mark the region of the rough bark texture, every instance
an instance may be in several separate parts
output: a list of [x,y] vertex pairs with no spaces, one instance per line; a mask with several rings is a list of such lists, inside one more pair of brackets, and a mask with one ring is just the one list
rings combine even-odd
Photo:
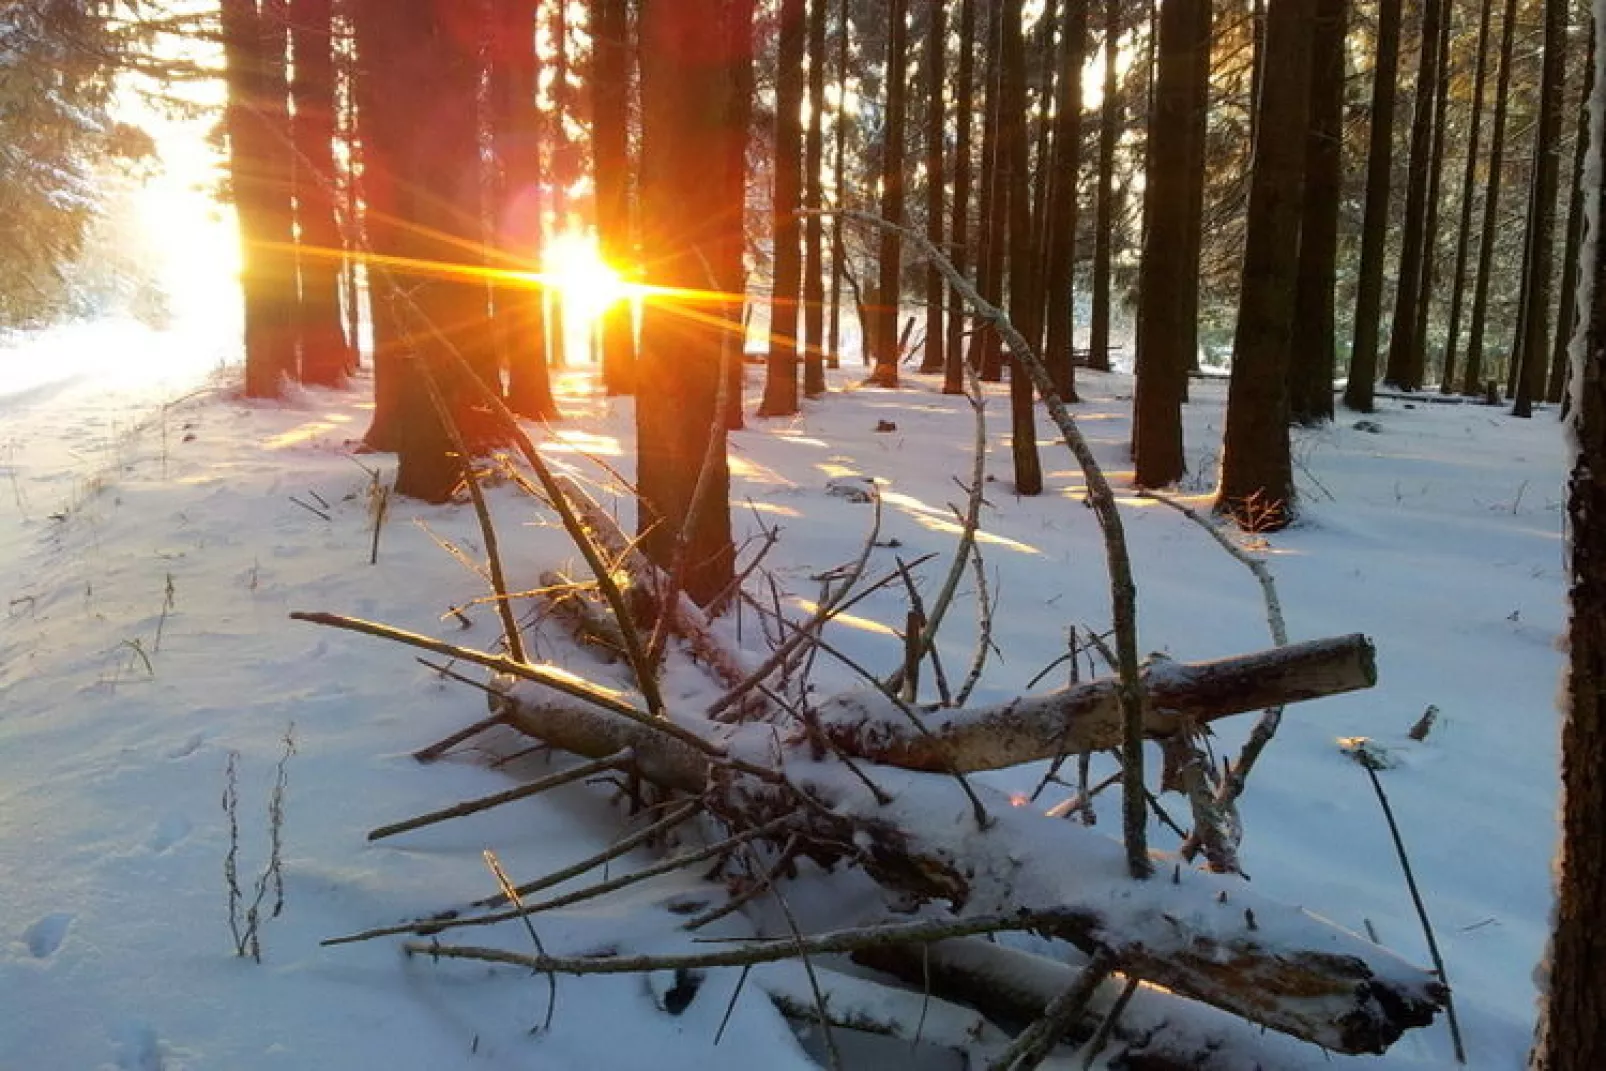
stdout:
[[[729,0],[676,0],[675,4],[649,3],[641,19],[643,126],[641,197],[643,218],[653,223],[642,231],[649,285],[706,292],[710,265],[729,269],[731,247],[740,248],[742,212],[732,210],[730,183],[709,180],[709,167],[736,172],[745,143],[745,128],[734,121],[740,55],[732,55]],[[725,322],[711,323],[663,301],[653,301],[644,312],[636,410],[638,445],[638,529],[644,551],[659,567],[671,568],[688,515],[696,518],[685,547],[684,587],[694,600],[705,602],[731,583],[734,559],[728,506],[729,474],[723,444],[712,452],[714,468],[705,480],[702,503],[692,502],[712,434],[722,436],[715,412]]]
[[1136,484],[1151,488],[1165,487],[1181,478],[1185,469],[1181,407],[1196,328],[1184,319],[1189,303],[1184,295],[1198,288],[1197,262],[1190,264],[1187,252],[1202,221],[1190,212],[1196,203],[1190,187],[1203,181],[1202,168],[1190,153],[1195,112],[1207,104],[1196,96],[1195,64],[1208,63],[1210,37],[1198,31],[1210,21],[1210,0],[1170,0],[1161,8],[1158,50],[1158,76],[1153,114],[1150,121],[1145,208],[1146,228],[1140,278],[1138,321],[1142,343],[1138,355],[1133,446]]
[[[1114,679],[1104,679],[1048,693],[1018,698],[996,706],[922,712],[919,726],[880,693],[842,694],[818,705],[820,723],[827,736],[848,752],[905,769],[975,771],[1006,768],[1022,763],[1118,747],[1121,741],[1121,712]],[[1299,644],[1217,662],[1189,664],[1163,660],[1151,663],[1143,673],[1147,702],[1144,725],[1147,735],[1156,739],[1232,714],[1371,687],[1376,680],[1373,650],[1363,636],[1352,635]]]
[[1088,362],[1093,369],[1109,370],[1113,241],[1115,224],[1114,203],[1114,158],[1122,112],[1118,76],[1118,62],[1121,4],[1118,0],[1106,0],[1104,16],[1104,62],[1103,99],[1101,107],[1095,219],[1091,311]]
[[1282,0],[1268,9],[1266,70],[1257,111],[1260,117],[1251,180],[1243,276],[1230,385],[1218,510],[1230,514],[1241,526],[1261,530],[1280,528],[1293,518],[1295,493],[1289,444],[1286,363],[1292,333],[1309,96],[1308,87],[1313,0]]
[[1087,0],[1065,0],[1061,37],[1053,135],[1051,194],[1046,229],[1045,312],[1047,320],[1044,359],[1062,398],[1069,402],[1077,401],[1074,373],[1074,272],[1078,219],[1082,118],[1082,70],[1085,60],[1087,28]]
[[[828,0],[810,0],[807,33],[809,119],[805,134],[803,177],[804,186],[803,197],[805,207],[815,213],[824,209],[822,177],[823,155],[823,129],[827,10]],[[809,215],[804,222],[804,260],[802,290],[804,357],[803,390],[806,397],[815,397],[826,392],[824,349],[823,221],[819,215]]]
[[1335,307],[1340,199],[1342,192],[1342,159],[1344,64],[1347,0],[1316,0],[1312,44],[1309,128],[1306,136],[1305,193],[1301,225],[1293,333],[1289,358],[1290,417],[1300,424],[1313,424],[1332,419],[1335,364]]
[[1498,228],[1506,128],[1518,0],[1506,0],[1503,13],[1499,65],[1491,132],[1480,246],[1469,332],[1468,348],[1462,383],[1462,394],[1480,397],[1483,393],[1483,349],[1487,318],[1489,285],[1492,276],[1493,254]]
[[[1597,234],[1585,247],[1583,305],[1587,320],[1582,357],[1571,389],[1576,455],[1568,487],[1570,599],[1569,663],[1562,734],[1561,852],[1556,872],[1557,896],[1536,1042],[1529,1066],[1537,1071],[1591,1071],[1606,1065],[1606,937],[1599,910],[1606,901],[1606,842],[1600,831],[1601,816],[1606,813],[1606,605],[1606,473],[1600,461],[1606,457],[1606,287],[1600,283],[1605,252]],[[1598,77],[1590,99],[1594,137],[1589,160],[1591,216],[1595,222],[1606,219],[1606,185],[1603,181],[1602,110],[1606,108],[1606,85]]]
[[[944,153],[946,66],[945,61],[947,24],[944,0],[928,0],[926,15],[927,25],[923,58],[926,81],[925,157],[927,196],[927,238],[940,249],[943,243],[945,168]],[[946,341],[944,318],[946,285],[936,265],[928,265],[926,275],[926,336],[921,371],[929,374],[945,368],[944,348]]]
[[[887,7],[887,44],[885,79],[887,90],[886,115],[881,174],[882,185],[881,216],[901,225],[904,213],[904,133],[906,110],[905,75],[908,31],[907,0],[889,0]],[[892,231],[882,231],[879,242],[876,324],[874,344],[874,368],[870,380],[878,386],[894,387],[898,386],[899,344],[899,316],[902,268],[901,239]]]
[[[1003,0],[1001,35],[1001,105],[999,139],[1002,191],[1007,200],[1009,256],[1009,311],[1012,322],[1025,338],[1037,336],[1041,307],[1038,299],[1036,246],[1031,231],[1030,183],[1026,121],[1026,69],[1022,24],[1022,0]],[[1011,453],[1016,493],[1033,496],[1043,491],[1043,475],[1037,447],[1033,387],[1029,374],[1012,359],[1010,377]]]
[[[961,272],[966,271],[972,257],[970,215],[973,167],[970,143],[973,113],[975,109],[974,93],[975,79],[974,48],[961,47],[959,51],[955,100],[955,139],[950,227],[950,259]],[[957,291],[952,291],[944,355],[944,394],[959,394],[965,390],[964,362],[968,359],[964,334],[967,321],[963,300]],[[959,16],[958,34],[961,41],[970,42],[975,36],[977,0],[962,0]]]
[[1472,243],[1472,223],[1475,198],[1478,157],[1488,70],[1488,49],[1494,4],[1479,4],[1479,26],[1477,34],[1475,75],[1466,128],[1465,154],[1461,193],[1461,209],[1456,238],[1456,253],[1450,289],[1451,295],[1444,362],[1440,390],[1446,394],[1454,392],[1460,328],[1465,296],[1465,276]]

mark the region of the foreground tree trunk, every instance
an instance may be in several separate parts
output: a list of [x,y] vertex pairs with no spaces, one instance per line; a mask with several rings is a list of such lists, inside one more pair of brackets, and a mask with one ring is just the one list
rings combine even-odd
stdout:
[[[1600,836],[1600,816],[1606,813],[1606,632],[1606,472],[1600,462],[1606,455],[1606,287],[1599,282],[1606,267],[1606,249],[1595,234],[1586,243],[1581,274],[1595,283],[1589,290],[1582,358],[1571,386],[1575,456],[1568,489],[1570,599],[1569,662],[1562,733],[1561,850],[1557,867],[1554,930],[1547,955],[1540,1018],[1530,1065],[1536,1071],[1589,1071],[1606,1066],[1606,941],[1599,905],[1606,902],[1606,840]],[[1592,218],[1606,220],[1606,186],[1599,178],[1606,155],[1598,141],[1589,150],[1595,180],[1588,194]],[[1597,117],[1606,106],[1606,82],[1595,81],[1589,109]]]
[[1281,0],[1268,8],[1265,71],[1259,103],[1242,284],[1224,439],[1222,473],[1216,507],[1245,529],[1266,531],[1284,527],[1295,515],[1295,493],[1289,444],[1286,362],[1292,336],[1309,98],[1309,77],[1313,0]]
[[[649,285],[700,292],[709,290],[708,265],[728,265],[731,249],[740,250],[742,212],[732,210],[730,183],[709,181],[709,168],[739,173],[746,137],[736,100],[744,54],[732,55],[732,44],[747,38],[731,29],[733,0],[650,0],[641,13],[643,134],[640,182],[644,255]],[[739,361],[740,346],[727,337],[726,323],[655,300],[644,309],[636,411],[638,446],[638,529],[644,551],[659,566],[679,573],[685,591],[701,604],[715,597],[734,578],[724,422],[717,411],[722,354]]]

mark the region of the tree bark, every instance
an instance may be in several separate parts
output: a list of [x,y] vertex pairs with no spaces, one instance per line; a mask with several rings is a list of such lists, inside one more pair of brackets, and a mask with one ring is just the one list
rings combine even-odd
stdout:
[[[924,63],[926,78],[925,176],[927,199],[927,237],[938,249],[943,247],[945,165],[944,155],[947,25],[944,0],[928,0]],[[946,285],[936,265],[928,265],[926,275],[926,328],[924,352],[921,367],[923,374],[944,370],[946,334],[944,316]]]
[[[805,134],[803,199],[805,207],[816,213],[825,208],[822,185],[824,92],[826,56],[826,20],[828,0],[809,0],[807,38],[809,119]],[[824,344],[823,222],[819,215],[810,215],[804,221],[804,263],[802,284],[804,357],[803,391],[806,397],[818,397],[826,392]]]
[[1079,178],[1082,132],[1082,70],[1085,62],[1088,0],[1065,0],[1058,66],[1048,218],[1046,227],[1045,310],[1047,325],[1044,359],[1061,397],[1070,402],[1077,401],[1074,371],[1074,273],[1079,211]]
[[1193,212],[1192,186],[1203,183],[1202,159],[1193,157],[1194,114],[1208,104],[1196,94],[1202,83],[1195,75],[1195,64],[1209,64],[1210,0],[1167,0],[1160,12],[1157,83],[1150,121],[1144,210],[1146,226],[1139,290],[1138,326],[1140,336],[1134,404],[1134,481],[1141,487],[1158,488],[1178,481],[1185,471],[1181,406],[1195,327],[1184,320],[1188,291],[1198,288],[1197,263],[1189,264],[1187,253],[1202,222]]
[[1462,384],[1462,394],[1480,397],[1483,393],[1483,349],[1495,242],[1499,227],[1499,209],[1503,171],[1506,127],[1517,14],[1517,0],[1506,0],[1503,13],[1498,74],[1490,141],[1478,263],[1471,314],[1467,355]]
[[[884,76],[887,96],[881,175],[882,184],[881,217],[901,225],[904,214],[904,189],[907,43],[908,31],[908,0],[889,0],[887,7],[887,50]],[[879,387],[897,387],[901,339],[899,335],[902,265],[901,239],[892,231],[883,231],[879,237],[878,274],[874,352],[875,364],[869,380]]]
[[757,415],[765,417],[788,416],[798,412],[798,349],[799,303],[802,276],[801,247],[802,134],[803,66],[806,29],[804,0],[781,0],[776,61],[776,105],[774,127],[772,203],[772,277],[767,361],[763,397]]
[[[1589,112],[1586,106],[1581,111],[1575,134],[1574,156],[1571,170],[1569,204],[1558,304],[1558,321],[1552,345],[1552,358],[1545,396],[1547,402],[1554,404],[1563,402],[1570,368],[1569,355],[1571,341],[1582,312],[1578,305],[1579,285],[1579,259],[1583,247],[1584,213],[1583,208],[1585,197],[1583,178],[1589,140]],[[1580,99],[1586,105],[1593,90],[1596,42],[1595,34],[1590,31],[1584,64],[1584,84]]]
[[1291,420],[1304,425],[1316,425],[1333,418],[1333,386],[1336,363],[1335,295],[1342,174],[1344,59],[1348,0],[1317,0],[1314,6],[1309,125],[1305,148],[1305,192],[1301,224],[1292,341],[1290,346],[1288,383]]
[[1402,234],[1402,247],[1384,383],[1393,388],[1410,391],[1421,388],[1420,370],[1423,366],[1417,343],[1418,306],[1425,298],[1423,287],[1429,190],[1434,126],[1434,100],[1439,79],[1440,41],[1445,0],[1424,0],[1419,67],[1411,130],[1410,156],[1406,193],[1406,212]]
[[[955,147],[952,170],[953,177],[950,227],[950,258],[961,273],[966,272],[972,258],[970,214],[973,169],[971,146],[972,119],[975,109],[974,47],[969,46],[976,34],[976,0],[961,0],[958,34],[960,40],[955,95]],[[944,354],[944,394],[959,394],[965,391],[965,362],[968,358],[965,337],[966,316],[964,303],[957,291],[952,290]]]
[[[633,273],[630,202],[629,143],[631,65],[629,0],[590,0],[589,15],[593,46],[591,73],[587,80],[591,93],[591,131],[597,231],[600,255],[610,267],[627,275]],[[634,393],[636,344],[630,303],[619,300],[601,313],[602,369],[605,390],[614,396]]]
[[1465,277],[1471,246],[1478,154],[1488,69],[1488,49],[1494,4],[1480,3],[1476,67],[1467,123],[1466,148],[1461,193],[1461,210],[1456,240],[1456,253],[1451,284],[1451,300],[1448,317],[1446,346],[1440,389],[1445,395],[1454,392],[1460,328],[1465,295]]
[[1110,337],[1114,210],[1114,158],[1121,120],[1120,84],[1117,77],[1121,3],[1117,0],[1106,0],[1104,16],[1105,25],[1103,99],[1101,106],[1094,243],[1088,366],[1105,372],[1110,369]]
[[1222,473],[1216,509],[1231,516],[1241,527],[1264,531],[1282,528],[1295,516],[1295,496],[1289,442],[1286,362],[1293,326],[1296,273],[1304,181],[1305,137],[1309,107],[1309,75],[1313,0],[1281,0],[1268,8],[1266,67],[1258,109],[1260,114],[1251,179],[1244,266],[1224,439]]
[[1379,0],[1376,63],[1373,78],[1365,202],[1351,359],[1344,399],[1345,407],[1358,412],[1373,411],[1374,388],[1377,372],[1384,262],[1389,231],[1389,209],[1392,178],[1393,133],[1401,14],[1401,0]]
[[[742,212],[731,204],[735,183],[709,180],[709,168],[732,177],[741,173],[746,126],[738,123],[739,66],[748,58],[731,47],[746,38],[732,22],[741,20],[731,0],[651,0],[641,12],[643,131],[640,190],[643,219],[653,221],[642,233],[648,284],[679,290],[709,290],[708,265],[730,268],[731,251],[740,251]],[[684,549],[683,590],[703,604],[732,582],[734,557],[729,518],[729,473],[716,408],[725,324],[709,323],[654,301],[644,309],[636,407],[638,507],[637,524],[643,550],[660,568],[674,568],[682,530],[693,520]],[[706,457],[713,465],[702,481],[703,498],[693,502]]]
[[[1600,816],[1606,813],[1606,631],[1606,473],[1599,460],[1606,456],[1606,286],[1601,286],[1606,251],[1597,234],[1590,237],[1584,251],[1582,310],[1587,318],[1580,362],[1571,386],[1575,456],[1568,487],[1569,663],[1565,688],[1561,748],[1561,847],[1557,867],[1553,931],[1543,970],[1542,999],[1534,1049],[1528,1066],[1536,1071],[1587,1071],[1606,1066],[1606,991],[1599,982],[1606,973],[1606,929],[1600,925],[1600,904],[1606,901],[1606,841],[1600,836]],[[1595,180],[1588,192],[1593,220],[1606,219],[1606,187],[1599,178],[1606,155],[1596,139],[1588,151]],[[1596,118],[1606,106],[1606,82],[1595,80],[1588,109]]]
[[[1009,315],[1016,328],[1029,340],[1037,335],[1041,309],[1035,280],[1038,266],[1032,233],[1026,121],[1025,54],[1022,27],[1022,0],[1003,0],[1001,31],[1001,77],[999,146],[1002,186],[1001,195],[1006,197],[1009,238]],[[1037,448],[1033,385],[1027,371],[1010,359],[1011,454],[1015,491],[1023,495],[1039,495],[1043,488],[1042,468]]]

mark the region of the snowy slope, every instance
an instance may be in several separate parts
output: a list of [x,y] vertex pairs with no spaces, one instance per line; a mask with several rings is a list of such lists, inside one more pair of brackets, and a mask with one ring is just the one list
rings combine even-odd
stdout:
[[[662,1013],[649,983],[629,976],[560,981],[552,1029],[531,1035],[546,1015],[546,982],[513,971],[405,961],[391,940],[323,949],[320,939],[457,904],[495,891],[480,854],[489,847],[519,881],[596,852],[618,834],[605,789],[583,786],[373,845],[367,829],[509,784],[472,750],[422,768],[408,754],[484,713],[478,693],[440,681],[400,648],[288,621],[293,608],[341,611],[488,647],[497,633],[488,607],[468,607],[469,630],[442,613],[483,593],[484,583],[440,547],[446,541],[479,558],[479,537],[468,510],[398,504],[382,532],[378,565],[368,565],[370,470],[386,476],[389,460],[352,454],[369,406],[360,392],[304,392],[282,406],[243,405],[218,386],[195,394],[220,349],[120,324],[19,340],[0,356],[0,590],[0,996],[0,1068],[575,1068],[808,1066],[800,1047],[757,990],[745,990],[718,1046],[712,1043],[736,977],[718,973],[681,1017]],[[1379,645],[1379,688],[1292,708],[1245,797],[1245,862],[1258,892],[1301,904],[1423,961],[1425,951],[1371,788],[1335,740],[1373,736],[1399,761],[1384,775],[1438,928],[1475,1068],[1511,1068],[1524,1052],[1534,1012],[1530,973],[1544,943],[1556,784],[1554,690],[1563,661],[1562,436],[1551,412],[1525,423],[1494,409],[1384,402],[1375,433],[1339,424],[1299,438],[1306,522],[1267,544],[1294,639],[1363,631]],[[917,377],[904,392],[855,389],[850,371],[794,421],[755,422],[732,442],[738,527],[781,526],[771,564],[792,597],[817,597],[812,575],[855,555],[870,509],[825,493],[830,477],[860,473],[881,482],[886,511],[874,568],[950,549],[972,433],[969,408]],[[1098,535],[1076,471],[1043,425],[1048,494],[1028,501],[1010,493],[1007,449],[992,448],[984,553],[1000,606],[994,634],[1003,652],[977,698],[1013,694],[1063,651],[1069,625],[1108,626]],[[1253,580],[1184,518],[1158,504],[1128,502],[1144,648],[1195,661],[1269,645]],[[233,957],[222,871],[230,835],[220,802],[229,752],[238,752],[241,875],[248,897],[267,850],[265,807],[292,722],[284,837],[285,913],[262,926],[263,964]],[[545,917],[538,929],[549,952],[684,949],[670,904],[722,895],[683,876]],[[579,374],[563,381],[567,442],[550,443],[551,458],[606,486],[581,449],[630,469],[630,403],[599,397]],[[537,508],[501,487],[492,496],[516,587],[575,557]],[[1125,468],[1130,379],[1088,374],[1078,415],[1112,474]],[[891,591],[860,604],[831,640],[878,670],[894,665],[904,606]],[[1442,1026],[1405,1040],[1385,1059],[1344,1061],[1288,1046],[1287,1066],[1446,1067],[1450,1048]],[[1189,408],[1190,446],[1202,488],[1219,445],[1224,384],[1203,383]],[[967,586],[941,652],[956,676],[971,658],[974,594]],[[185,354],[166,383],[133,377],[102,391],[109,351],[132,376],[151,367],[138,353]],[[1442,715],[1423,744],[1404,734],[1429,703]],[[1040,770],[990,776],[1005,791],[1030,791]],[[704,686],[685,673],[670,680],[671,700],[695,698]],[[1221,725],[1218,750],[1231,755],[1249,721]],[[847,672],[821,664],[822,687],[848,684]],[[1005,421],[1002,395],[989,405],[995,433]],[[935,584],[942,556],[921,571]]]

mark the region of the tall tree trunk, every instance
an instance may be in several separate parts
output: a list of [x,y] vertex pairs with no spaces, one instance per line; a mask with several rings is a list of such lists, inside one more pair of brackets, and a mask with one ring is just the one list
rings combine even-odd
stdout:
[[1279,0],[1268,9],[1264,81],[1257,108],[1259,116],[1252,172],[1239,314],[1236,329],[1217,510],[1229,514],[1242,528],[1263,531],[1281,528],[1295,516],[1295,494],[1289,445],[1286,359],[1292,335],[1309,97],[1313,0]]
[[[502,253],[538,264],[543,246],[542,118],[537,106],[538,59],[534,48],[538,0],[493,0],[489,95],[492,139],[500,170],[496,188],[496,241]],[[495,287],[493,325],[500,354],[508,369],[508,406],[514,413],[537,420],[555,420],[561,415],[551,392],[545,310],[546,299],[540,289],[506,284]]]
[[[589,16],[593,51],[590,75],[592,163],[596,207],[595,214],[600,256],[616,271],[632,273],[633,244],[631,230],[629,174],[629,118],[631,70],[629,0],[589,0]],[[632,310],[628,302],[618,301],[601,313],[602,369],[604,388],[612,396],[634,393],[635,341]]]
[[1334,286],[1337,270],[1338,232],[1342,177],[1344,54],[1348,0],[1315,0],[1312,45],[1309,130],[1306,136],[1305,191],[1301,225],[1293,334],[1289,360],[1290,419],[1301,424],[1314,425],[1333,418],[1333,383],[1336,364]]
[[[969,213],[971,205],[972,159],[970,144],[974,110],[974,49],[971,45],[976,33],[976,0],[961,0],[958,34],[960,42],[955,97],[955,144],[950,225],[951,258],[957,270],[964,274],[973,256],[970,241]],[[966,359],[964,302],[956,289],[951,296],[945,348],[943,393],[958,394],[965,390],[964,363]]]
[[[1008,206],[1009,250],[1009,317],[1027,339],[1035,337],[1040,310],[1034,278],[1038,267],[1031,230],[1026,119],[1025,58],[1022,31],[1022,0],[1003,0],[1001,32],[1001,114],[999,131],[1001,174]],[[1011,358],[1010,364],[1011,452],[1016,493],[1024,495],[1040,494],[1044,485],[1037,448],[1033,385],[1027,371]]]
[[776,108],[774,126],[772,206],[772,278],[767,362],[763,398],[757,415],[769,417],[793,415],[798,411],[798,348],[799,302],[801,283],[801,229],[798,211],[801,206],[803,61],[806,30],[804,0],[781,0],[776,65]]
[[1543,396],[1549,355],[1550,321],[1555,226],[1560,179],[1559,145],[1565,99],[1565,54],[1569,0],[1545,0],[1543,58],[1540,94],[1540,110],[1536,135],[1527,260],[1524,269],[1527,298],[1519,332],[1516,360],[1520,369],[1512,415],[1519,417],[1531,417],[1533,400]]
[[[1562,403],[1570,365],[1568,359],[1571,340],[1583,311],[1579,307],[1579,259],[1583,241],[1584,219],[1583,205],[1584,199],[1583,177],[1589,139],[1589,113],[1586,106],[1580,110],[1580,118],[1575,133],[1575,145],[1570,182],[1569,208],[1558,304],[1558,321],[1552,346],[1552,357],[1545,397],[1551,404]],[[1593,89],[1596,40],[1593,31],[1587,31],[1589,39],[1584,62],[1584,82],[1580,100],[1587,104]]]
[[1432,147],[1435,90],[1438,84],[1441,21],[1444,15],[1444,0],[1424,0],[1416,97],[1413,108],[1409,165],[1406,192],[1406,213],[1402,235],[1402,247],[1385,375],[1387,385],[1404,390],[1415,390],[1421,387],[1416,329],[1418,305],[1423,299],[1422,287]]
[[[746,250],[746,202],[748,186],[747,153],[752,131],[756,80],[754,33],[756,0],[723,0],[723,21],[720,26],[733,89],[729,99],[726,123],[738,143],[715,157],[725,165],[714,170],[723,182],[720,198],[728,217],[712,260],[716,278],[725,294],[726,338],[733,343],[727,370],[727,390],[729,401],[724,410],[727,432],[744,428],[743,403],[745,376],[744,354],[750,308],[747,291]],[[703,286],[710,282],[705,269]]]
[[[807,39],[809,119],[805,135],[803,204],[813,213],[824,208],[822,188],[824,88],[825,83],[827,0],[809,0]],[[805,248],[802,291],[804,322],[804,394],[810,398],[825,394],[827,387],[824,372],[823,220],[817,215],[811,215],[803,221]]]
[[1455,390],[1459,337],[1464,300],[1467,263],[1470,255],[1478,154],[1488,69],[1488,51],[1493,8],[1492,3],[1480,3],[1475,77],[1467,122],[1466,147],[1461,193],[1461,209],[1456,240],[1456,253],[1451,284],[1451,296],[1443,370],[1441,377],[1441,393],[1449,394]]
[[284,380],[297,372],[293,317],[296,303],[295,259],[292,252],[291,168],[285,81],[285,30],[283,0],[259,12],[255,0],[224,0],[221,11],[229,101],[226,115],[230,146],[230,172],[240,233],[244,309],[245,393],[247,397],[278,397]]
[[[1002,306],[1004,254],[1007,244],[1006,204],[1000,180],[1002,172],[999,132],[1001,121],[1001,66],[1000,59],[1003,0],[989,0],[985,35],[986,61],[984,79],[986,84],[981,152],[980,213],[977,282],[980,295],[994,306]],[[972,351],[982,380],[990,382],[1001,381],[1003,365],[1001,340],[995,330],[986,329],[979,332]]]
[[1483,348],[1500,199],[1517,9],[1517,0],[1506,0],[1503,13],[1498,76],[1492,123],[1478,262],[1469,330],[1469,341],[1462,385],[1462,394],[1476,396],[1483,394]]
[[1198,288],[1197,265],[1189,265],[1186,254],[1202,221],[1192,211],[1191,186],[1203,181],[1202,159],[1196,157],[1192,143],[1195,114],[1207,104],[1197,95],[1203,83],[1196,76],[1196,65],[1209,65],[1211,0],[1168,0],[1161,6],[1154,108],[1150,121],[1144,210],[1146,223],[1139,289],[1138,327],[1142,342],[1138,354],[1133,446],[1136,484],[1153,489],[1175,483],[1185,472],[1181,410],[1192,332],[1184,319],[1186,291]]
[[1074,271],[1078,223],[1080,150],[1082,134],[1082,72],[1085,61],[1088,0],[1065,0],[1058,65],[1059,69],[1056,93],[1049,212],[1046,228],[1045,309],[1047,328],[1044,360],[1062,398],[1068,402],[1078,401],[1074,375]]
[[[944,153],[946,65],[945,61],[947,26],[944,0],[928,0],[925,49],[926,105],[925,153],[927,206],[927,237],[937,249],[944,248]],[[944,316],[946,285],[939,269],[934,265],[928,265],[926,277],[926,333],[921,372],[932,373],[943,370],[946,338]]]
[[1345,407],[1360,412],[1371,412],[1374,405],[1374,389],[1377,373],[1384,263],[1390,226],[1389,211],[1392,178],[1393,134],[1401,16],[1401,0],[1379,0],[1376,58],[1372,90],[1366,188],[1352,349],[1344,400]]
[[1106,0],[1104,16],[1105,26],[1103,95],[1100,124],[1090,338],[1088,363],[1093,369],[1110,370],[1111,277],[1115,220],[1114,205],[1114,158],[1121,120],[1120,88],[1118,78],[1117,52],[1120,34],[1120,0]]
[[[1606,930],[1601,927],[1600,906],[1606,899],[1606,840],[1600,836],[1600,816],[1606,813],[1606,651],[1606,469],[1600,462],[1606,455],[1606,285],[1606,247],[1595,232],[1588,237],[1583,256],[1586,325],[1577,380],[1570,385],[1576,453],[1567,491],[1570,623],[1561,746],[1561,847],[1555,871],[1556,901],[1552,915],[1553,931],[1543,967],[1542,998],[1534,1048],[1528,1065],[1534,1071],[1589,1071],[1606,1066],[1606,991],[1599,983],[1606,966]],[[1598,140],[1588,149],[1595,179],[1587,193],[1593,220],[1606,219],[1606,185],[1598,179],[1606,163]],[[1606,109],[1606,81],[1595,80],[1588,110],[1596,116]]]
[[[729,202],[735,190],[730,181],[709,181],[709,166],[723,174],[739,171],[747,136],[738,99],[744,55],[732,55],[731,45],[750,40],[738,24],[752,10],[737,0],[646,0],[640,15],[643,120],[640,182],[643,250],[649,285],[700,292],[708,288],[707,264],[724,266],[732,246],[740,250],[742,213]],[[685,315],[654,300],[644,309],[636,407],[638,506],[637,524],[643,550],[662,568],[679,568],[687,594],[704,604],[728,585],[734,575],[724,428],[716,413],[722,352],[730,352],[724,324]]]
[[298,330],[301,354],[301,379],[308,384],[336,386],[344,382],[351,359],[341,318],[340,275],[342,245],[335,215],[337,184],[333,153],[335,107],[332,38],[332,0],[290,0],[291,38],[295,74],[290,90],[295,109],[292,131],[296,159],[295,188],[300,293]]
[[[907,42],[908,30],[908,0],[889,0],[887,7],[887,46],[885,76],[887,108],[882,159],[882,189],[881,214],[884,219],[900,224],[904,222],[904,188]],[[869,381],[883,387],[897,387],[900,350],[899,326],[902,268],[901,239],[892,231],[883,231],[879,237],[875,362]]]
[[[552,51],[549,95],[552,103],[551,113],[543,125],[542,133],[549,152],[547,173],[550,211],[555,230],[560,234],[570,230],[568,192],[579,177],[579,166],[575,148],[568,134],[568,121],[575,111],[572,89],[570,83],[568,0],[539,0],[548,4],[547,28],[548,46]],[[551,342],[548,358],[551,365],[561,367],[568,363],[566,308],[563,293],[549,290],[546,312],[548,332]]]
[[[849,75],[848,69],[851,19],[850,0],[841,0],[838,16],[839,27],[836,43],[836,77],[837,103],[833,120],[833,147],[834,205],[839,210],[847,207],[846,150],[847,117],[846,104]],[[841,351],[842,287],[847,269],[843,218],[836,214],[831,221],[831,280],[826,348],[826,366],[831,369],[839,368]],[[861,347],[868,347],[868,337],[861,337]]]
[[1417,309],[1409,358],[1408,377],[1420,387],[1426,380],[1428,360],[1429,316],[1438,282],[1438,246],[1439,204],[1442,179],[1450,84],[1449,55],[1453,0],[1444,0],[1440,29],[1438,70],[1434,96],[1433,131],[1431,142],[1428,187],[1424,225],[1423,252]]

